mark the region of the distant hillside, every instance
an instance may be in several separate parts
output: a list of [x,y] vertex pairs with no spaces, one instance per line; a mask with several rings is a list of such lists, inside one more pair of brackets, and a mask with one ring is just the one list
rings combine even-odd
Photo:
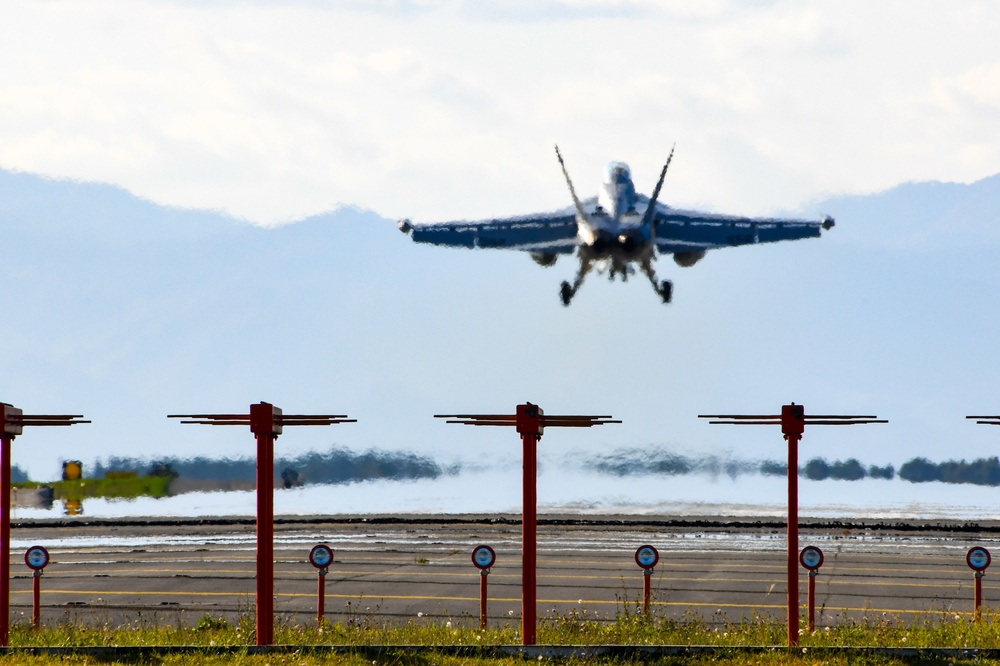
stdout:
[[995,245],[1000,243],[1000,173],[969,184],[932,182],[906,183],[882,192],[869,195],[835,196],[809,206],[806,212],[816,216],[822,211],[835,214],[840,223],[836,233],[849,237],[850,241],[872,246],[883,245],[908,248],[933,247],[950,248],[979,246],[985,244]]
[[113,245],[200,239],[220,234],[235,232],[247,223],[217,212],[185,209],[160,205],[138,197],[119,187],[106,184],[46,178],[31,174],[0,169],[0,216],[5,232],[24,238],[31,238]]

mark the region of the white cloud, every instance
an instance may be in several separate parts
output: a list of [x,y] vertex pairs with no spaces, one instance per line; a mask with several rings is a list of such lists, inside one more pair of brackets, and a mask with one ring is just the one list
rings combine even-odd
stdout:
[[972,180],[1000,170],[1000,140],[992,130],[998,99],[1000,68],[989,47],[1000,25],[1000,10],[973,2],[915,8],[907,4],[710,3],[691,10],[686,3],[584,0],[533,4],[536,9],[462,2],[325,4],[111,2],[97,6],[72,2],[14,5],[0,30],[0,58],[19,65],[0,70],[0,166],[61,176],[112,181],[160,202],[224,209],[260,221],[294,218],[345,203],[427,219],[498,214],[562,205],[566,199],[551,154],[551,143],[563,144],[581,189],[589,189],[607,160],[630,161],[638,179],[657,170],[671,144],[678,142],[678,162],[671,168],[671,201],[708,203],[718,210],[760,213],[793,206],[822,192],[874,190],[910,179]]
[[965,114],[972,113],[977,115],[988,114],[995,117],[1000,107],[1000,61],[979,65],[949,80],[939,80],[935,82],[936,101],[953,112]]

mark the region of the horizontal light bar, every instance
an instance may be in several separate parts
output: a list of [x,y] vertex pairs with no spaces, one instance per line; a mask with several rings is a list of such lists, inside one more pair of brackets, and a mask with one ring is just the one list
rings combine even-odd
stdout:
[[614,424],[619,424],[623,421],[602,417],[596,417],[592,420],[579,420],[575,419],[567,421],[556,417],[543,417],[540,424],[546,427],[587,427],[595,425]]
[[83,418],[83,415],[40,415],[22,414],[19,420],[36,420],[40,421],[45,420],[66,420],[79,419]]
[[324,419],[347,419],[349,415],[309,415],[289,414],[285,414],[280,417],[286,421],[289,420],[301,420]]
[[879,418],[873,415],[817,415],[809,414],[804,416],[807,419],[837,419],[839,420],[856,419],[874,420]]
[[210,419],[215,421],[234,420],[246,420],[250,418],[248,414],[184,414],[182,415],[168,415],[167,418],[183,418],[206,419]]
[[[503,420],[516,421],[516,415],[496,414],[456,414],[452,415],[434,415],[434,418],[473,420],[481,419],[494,420]],[[609,419],[614,418],[610,415],[597,415],[593,416],[585,415],[541,415],[540,420],[554,419],[567,420],[582,420]]]
[[[191,415],[168,415],[168,418],[189,419],[180,421],[181,424],[211,425],[228,425],[251,426],[250,414],[193,414]],[[321,426],[357,422],[357,419],[351,419],[343,415],[283,415],[274,419],[275,424],[285,426]]]
[[[587,427],[598,425],[623,423],[621,420],[615,420],[611,416],[557,415],[544,415],[537,418],[541,427]],[[516,415],[493,415],[478,414],[474,415],[435,415],[435,418],[450,419],[445,422],[451,424],[485,426],[514,426],[518,423]]]
[[36,420],[20,419],[13,421],[8,421],[8,423],[24,426],[68,426],[78,424],[88,424],[92,422],[89,420],[65,420],[61,421],[51,420]]
[[503,421],[480,419],[475,420],[449,420],[445,422],[448,424],[475,425],[476,426],[512,426],[516,424],[511,421]]
[[698,415],[698,418],[723,419],[742,420],[753,420],[776,419],[780,419],[781,415]]
[[475,414],[456,414],[454,415],[435,415],[434,418],[456,419],[467,420],[479,420],[502,421],[508,421],[512,423],[516,421],[516,415],[497,415]]
[[[699,415],[698,418],[726,419],[733,420],[765,420],[780,419],[781,415]],[[810,414],[803,417],[806,419],[818,419],[837,420],[860,419],[876,419],[879,417],[872,415],[814,415]],[[977,418],[1000,418],[1000,417],[974,417]]]
[[[846,425],[865,424],[888,423],[887,419],[868,418],[853,420],[842,419],[836,420],[812,420],[808,417],[800,423],[804,425]],[[710,421],[709,425],[782,425],[781,420],[750,420],[724,420]]]

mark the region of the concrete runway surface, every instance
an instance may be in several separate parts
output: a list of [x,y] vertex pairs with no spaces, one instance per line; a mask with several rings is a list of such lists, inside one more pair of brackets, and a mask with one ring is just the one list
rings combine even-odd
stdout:
[[[333,622],[359,621],[374,616],[380,621],[478,623],[480,573],[471,563],[472,548],[483,543],[494,547],[498,558],[489,577],[489,622],[516,624],[520,614],[520,525],[517,516],[372,516],[367,519],[346,517],[281,518],[275,526],[275,607],[278,618],[298,623],[315,621],[318,575],[306,558],[313,545],[326,542],[336,553],[325,584],[327,619]],[[652,579],[653,613],[680,619],[694,617],[716,624],[756,616],[785,620],[785,529],[773,519],[729,521],[717,518],[589,517],[541,516],[538,534],[538,618],[575,612],[606,620],[642,602],[642,572],[633,559],[636,547],[650,543],[661,552]],[[52,559],[42,578],[42,620],[47,624],[64,621],[126,623],[141,621],[192,624],[206,614],[231,620],[254,609],[255,537],[253,520],[241,519],[27,521],[15,523],[12,535],[11,610],[14,623],[30,619],[32,576],[23,559],[26,548],[37,543],[49,549]],[[933,618],[972,612],[974,578],[964,559],[969,546],[995,546],[1000,526],[938,523],[926,525],[827,522],[803,524],[799,546],[817,545],[826,558],[817,580],[817,623],[820,627],[863,617]],[[997,605],[1000,591],[988,570],[984,579],[984,605]],[[801,603],[805,606],[807,577],[804,568],[800,575]]]

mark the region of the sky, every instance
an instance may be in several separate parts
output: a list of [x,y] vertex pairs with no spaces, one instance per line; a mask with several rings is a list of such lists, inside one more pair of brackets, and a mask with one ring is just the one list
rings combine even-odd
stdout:
[[[0,169],[112,184],[163,205],[220,211],[266,226],[350,206],[420,222],[522,213],[565,207],[570,201],[551,146],[558,142],[581,195],[592,195],[608,161],[628,161],[639,191],[649,192],[672,145],[677,146],[661,201],[750,216],[801,209],[834,195],[869,194],[912,180],[972,182],[1000,172],[1000,50],[1000,5],[970,2],[528,2],[0,2]],[[82,305],[89,315],[130,315],[128,328],[89,330],[105,357],[87,357],[90,374],[62,387],[6,378],[14,402],[55,393],[42,410],[76,403],[85,380],[116,381],[115,393],[76,408],[95,418],[88,452],[154,429],[160,451],[180,435],[162,416],[228,397],[234,409],[263,398],[308,411],[340,410],[366,420],[365,429],[343,427],[345,445],[439,451],[445,436],[429,415],[452,409],[507,409],[528,398],[555,412],[611,413],[626,423],[563,439],[545,436],[555,461],[576,451],[665,443],[730,450],[739,438],[693,418],[707,411],[763,411],[793,399],[835,414],[865,410],[893,419],[892,429],[860,431],[844,446],[840,434],[817,432],[807,456],[859,457],[868,465],[989,452],[996,435],[961,422],[966,413],[997,408],[989,356],[996,319],[975,297],[996,293],[992,245],[957,246],[938,258],[933,238],[916,248],[890,243],[847,218],[821,240],[733,251],[680,274],[670,262],[657,269],[675,280],[675,303],[664,309],[646,284],[613,285],[592,277],[571,308],[558,306],[558,282],[573,275],[570,261],[544,272],[525,257],[413,246],[391,227],[355,241],[373,257],[356,257],[351,247],[321,246],[329,262],[272,265],[270,288],[309,286],[301,311],[272,323],[275,337],[246,324],[253,314],[204,325],[191,315],[181,336],[159,306],[178,306],[160,284],[125,285]],[[73,332],[26,328],[24,369],[33,361],[53,366],[92,343]],[[268,355],[279,334],[300,344],[268,386],[240,364],[243,353]],[[452,451],[506,451],[502,435],[454,433]],[[199,453],[225,437],[224,453],[244,451],[245,434],[189,434],[186,446]],[[781,458],[772,434],[741,434],[747,457]],[[804,310],[786,322],[775,296],[791,285]],[[215,291],[239,293],[246,274],[233,272]],[[216,363],[217,374],[184,374],[197,360]],[[326,449],[329,439],[282,442],[284,446]],[[117,430],[128,408],[141,414],[129,431]],[[259,257],[256,239],[231,251]],[[389,266],[368,271],[382,247]],[[189,307],[210,318],[212,299]],[[326,351],[322,360],[294,352]]]
[[204,2],[131,0],[116,2],[3,2],[0,84],[0,168],[116,184],[161,204],[222,210],[263,225],[292,220],[343,205],[361,206],[387,217],[431,221],[509,214],[564,207],[567,197],[551,146],[558,142],[580,190],[591,191],[609,160],[630,162],[640,191],[649,191],[671,146],[678,145],[663,197],[671,204],[758,215],[790,209],[829,194],[874,192],[914,179],[969,182],[1000,171],[1000,135],[994,129],[1000,105],[1000,55],[994,45],[1000,30],[1000,6],[986,2],[661,2],[642,0],[375,0],[331,2]]

